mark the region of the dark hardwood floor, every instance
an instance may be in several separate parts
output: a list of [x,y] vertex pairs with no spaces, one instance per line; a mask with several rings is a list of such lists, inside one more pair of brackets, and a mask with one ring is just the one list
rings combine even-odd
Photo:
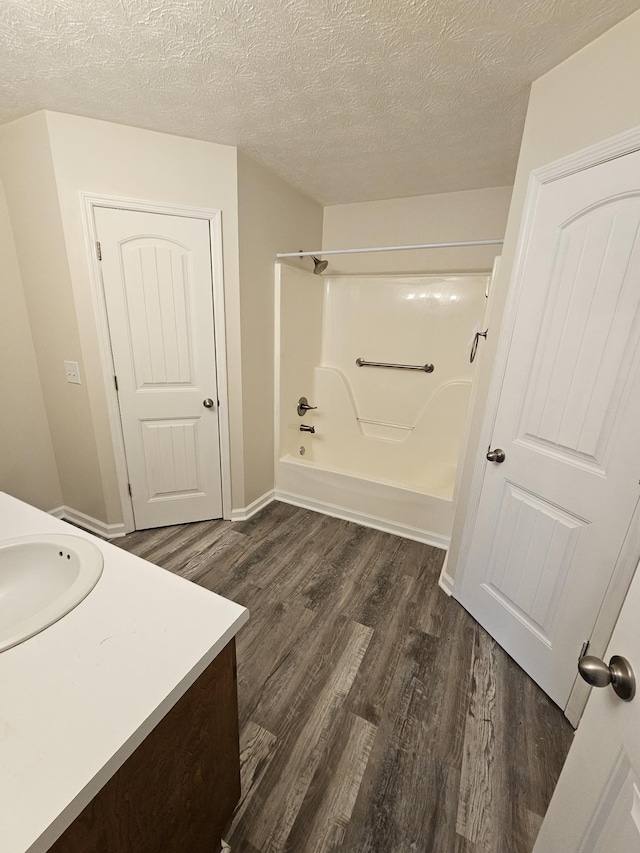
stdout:
[[436,585],[445,552],[418,543],[280,503],[274,503],[246,523],[207,522],[133,533],[118,542],[122,547],[249,608],[252,617],[237,639],[243,795],[226,837],[234,853],[326,853],[339,850],[352,853],[520,853],[530,852],[572,738],[572,730],[559,710],[454,599],[449,599]]

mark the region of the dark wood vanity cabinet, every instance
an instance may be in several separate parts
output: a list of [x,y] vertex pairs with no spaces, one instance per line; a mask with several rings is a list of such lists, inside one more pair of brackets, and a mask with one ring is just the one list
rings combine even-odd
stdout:
[[50,853],[199,853],[213,853],[219,848],[221,835],[240,797],[240,776],[235,644],[232,640],[167,714],[50,849]]

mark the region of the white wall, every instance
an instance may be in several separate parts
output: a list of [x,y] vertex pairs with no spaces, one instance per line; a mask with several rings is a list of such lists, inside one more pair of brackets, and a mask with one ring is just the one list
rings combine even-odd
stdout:
[[[317,245],[321,240],[323,208],[243,154],[240,173],[235,148],[64,114],[43,111],[0,128],[0,173],[6,181],[7,197],[27,303],[55,458],[60,472],[61,502],[110,525],[122,520],[99,349],[80,196],[81,192],[132,199],[222,210],[233,508],[241,508],[273,488],[273,420],[274,258],[276,251],[299,245]],[[66,384],[62,363],[65,359],[79,361],[83,383],[79,386]],[[243,420],[243,404],[247,406],[252,417]],[[242,250],[239,244],[239,226],[242,230]]]
[[635,82],[640,78],[640,13],[638,11],[535,82],[532,87],[500,267],[493,290],[488,321],[491,332],[483,356],[477,382],[477,400],[464,461],[447,571],[454,576],[475,460],[479,451],[478,443],[502,314],[513,267],[517,240],[521,224],[528,178],[532,170],[604,139],[640,125],[640,100]]
[[[229,329],[239,328],[239,292],[236,169],[236,152],[234,148],[66,114],[47,112],[46,117],[80,338],[93,425],[93,439],[98,457],[108,523],[120,522],[121,516],[92,299],[79,193],[83,191],[155,202],[181,204],[222,210],[226,307]],[[231,429],[232,486],[234,506],[242,506],[244,501],[240,343],[237,334],[228,336],[229,410]]]
[[[240,329],[237,217],[236,149],[59,113],[40,112],[0,128],[0,173],[3,177],[19,261],[64,503],[110,525],[122,520],[101,367],[81,209],[80,191],[223,210],[224,265],[227,320],[231,329]],[[238,332],[228,338],[233,487],[235,505],[244,506],[240,338]],[[78,360],[83,381],[81,386],[66,384],[62,361]]]
[[[510,186],[484,189],[325,207],[322,249],[331,249],[399,245],[504,237],[511,192]],[[436,272],[470,272],[491,270],[495,256],[500,253],[500,246],[329,256],[329,274],[342,274]]]
[[0,128],[0,173],[4,186],[34,345],[39,375],[64,503],[98,519],[105,519],[105,504],[100,482],[100,471],[94,438],[87,384],[71,385],[66,382],[63,365],[65,359],[78,361],[84,370],[79,332],[70,280],[45,116],[40,112]]
[[0,291],[0,489],[43,510],[49,510],[62,505],[62,496],[39,376],[23,290],[3,188],[0,183],[0,267],[2,271],[2,284]]
[[[238,192],[240,263],[240,292],[243,380],[242,390],[244,417],[244,497],[246,506],[274,488],[273,450],[274,446],[274,268],[276,252],[295,250],[302,246],[313,248],[320,244],[322,237],[322,207],[246,155],[238,151]],[[306,270],[313,266],[308,262],[293,262]]]

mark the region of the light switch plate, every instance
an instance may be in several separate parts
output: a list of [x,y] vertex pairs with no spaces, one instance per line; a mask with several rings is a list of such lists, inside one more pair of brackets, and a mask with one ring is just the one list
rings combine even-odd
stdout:
[[65,373],[67,382],[75,384],[81,384],[80,374],[79,369],[79,363],[72,361],[64,361]]

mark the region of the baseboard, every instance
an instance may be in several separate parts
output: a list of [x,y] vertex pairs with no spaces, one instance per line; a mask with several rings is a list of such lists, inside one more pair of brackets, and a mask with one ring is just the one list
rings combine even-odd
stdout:
[[249,519],[272,502],[275,498],[275,490],[271,490],[255,500],[244,508],[231,510],[231,521],[244,521]]
[[124,523],[112,524],[107,524],[75,509],[63,505],[49,511],[50,514],[59,519],[67,521],[104,539],[109,540],[119,538],[126,534]]
[[344,520],[351,521],[358,524],[426,544],[441,549],[448,549],[450,542],[450,538],[406,525],[390,521],[355,511],[345,509],[339,506],[276,489],[275,494],[276,500]]
[[440,587],[448,596],[452,596],[454,585],[454,579],[446,572],[449,553],[447,551],[438,582]]

